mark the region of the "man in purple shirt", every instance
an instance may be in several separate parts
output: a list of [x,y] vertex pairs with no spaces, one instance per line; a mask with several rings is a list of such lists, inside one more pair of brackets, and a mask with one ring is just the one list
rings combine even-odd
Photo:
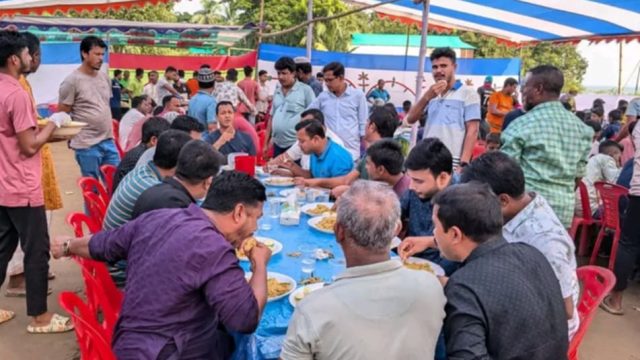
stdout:
[[254,275],[247,283],[234,251],[256,230],[258,218],[262,216],[263,203],[266,199],[265,189],[260,182],[243,173],[227,172],[215,178],[201,209],[194,204],[185,209],[164,209],[147,213],[117,229],[82,238],[59,237],[51,244],[54,257],[74,255],[102,261],[127,260],[129,269],[123,304],[113,338],[113,350],[118,359],[227,359],[233,350],[233,343],[226,331],[248,333],[255,331],[267,300],[267,277],[266,266],[271,254],[269,249],[260,244],[248,253]]

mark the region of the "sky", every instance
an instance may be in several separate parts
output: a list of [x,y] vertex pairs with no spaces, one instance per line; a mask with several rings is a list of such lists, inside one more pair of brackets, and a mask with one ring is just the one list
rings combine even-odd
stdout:
[[[585,40],[578,45],[578,50],[581,55],[586,58],[589,65],[583,80],[583,86],[588,87],[605,87],[616,88],[618,76],[619,50],[618,44],[612,43],[589,44]],[[635,87],[637,72],[636,66],[640,61],[640,43],[635,41],[623,45],[622,79],[623,87],[627,81],[627,87]],[[181,12],[188,12],[192,13],[202,9],[202,7],[199,0],[181,0],[175,6],[174,10]]]

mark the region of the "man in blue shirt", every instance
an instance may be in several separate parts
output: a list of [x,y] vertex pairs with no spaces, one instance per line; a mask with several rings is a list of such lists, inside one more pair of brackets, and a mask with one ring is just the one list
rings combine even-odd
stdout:
[[[376,105],[383,105],[388,102],[389,102],[390,98],[390,94],[384,88],[385,83],[383,79],[379,79],[376,88],[371,91],[368,96],[367,99],[371,104]],[[375,103],[378,102],[378,104]]]
[[235,129],[233,125],[234,123],[235,110],[232,103],[228,101],[220,101],[217,105],[216,110],[218,122],[218,129],[211,133],[209,137],[208,142],[212,144],[214,148],[224,155],[228,155],[232,153],[244,153],[255,156],[256,150],[252,141],[248,134]]
[[310,155],[310,170],[305,170],[293,162],[288,161],[281,165],[289,169],[296,178],[296,183],[302,185],[305,178],[329,178],[342,176],[348,174],[353,167],[353,161],[348,151],[335,143],[330,139],[326,137],[325,130],[322,124],[318,120],[312,119],[302,121],[295,126],[300,147],[304,154]]
[[214,86],[215,84],[213,72],[208,67],[200,70],[197,77],[199,88],[199,90],[195,96],[190,99],[189,106],[188,115],[198,120],[205,128],[203,135],[204,140],[208,137],[210,132],[216,131],[216,99],[213,95]]
[[120,120],[122,116],[121,102],[122,96],[122,88],[120,82],[122,78],[122,70],[118,69],[114,71],[114,77],[111,81],[112,89],[112,97],[110,98],[110,102],[111,114],[113,119]]

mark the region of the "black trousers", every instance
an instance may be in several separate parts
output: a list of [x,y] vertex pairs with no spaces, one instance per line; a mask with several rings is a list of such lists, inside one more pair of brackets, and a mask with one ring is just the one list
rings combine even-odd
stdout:
[[44,206],[34,207],[0,207],[0,286],[4,283],[9,262],[19,242],[24,253],[24,268],[26,287],[27,315],[32,316],[37,316],[47,312],[47,298],[50,245],[45,210]]
[[622,232],[620,240],[614,268],[614,272],[616,276],[616,284],[613,291],[624,291],[627,287],[629,278],[633,272],[640,252],[640,196],[629,196],[629,205],[627,209],[625,218],[622,227]]

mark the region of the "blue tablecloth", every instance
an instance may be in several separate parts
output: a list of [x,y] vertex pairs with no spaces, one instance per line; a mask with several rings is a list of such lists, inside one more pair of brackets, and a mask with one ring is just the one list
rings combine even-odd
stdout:
[[[345,258],[342,250],[336,241],[334,235],[320,232],[312,228],[308,224],[309,216],[301,213],[300,224],[291,226],[280,225],[279,219],[269,217],[269,205],[265,203],[264,215],[259,221],[259,226],[264,223],[270,224],[272,228],[268,230],[259,229],[255,235],[275,239],[283,244],[283,250],[279,254],[272,256],[267,267],[269,271],[282,273],[293,278],[299,283],[303,276],[301,269],[301,258],[288,256],[287,254],[298,251],[299,245],[308,244],[320,248],[330,250],[336,258]],[[257,360],[278,358],[287,328],[294,309],[290,304],[287,297],[266,304],[258,330],[252,335],[236,335],[236,350],[233,359],[252,359]],[[314,276],[321,277],[327,282],[332,281],[332,277],[339,269],[329,264],[329,260],[318,260],[315,265]],[[250,263],[242,260],[240,264],[245,271],[250,271]],[[277,193],[284,188],[268,187],[268,193]]]

